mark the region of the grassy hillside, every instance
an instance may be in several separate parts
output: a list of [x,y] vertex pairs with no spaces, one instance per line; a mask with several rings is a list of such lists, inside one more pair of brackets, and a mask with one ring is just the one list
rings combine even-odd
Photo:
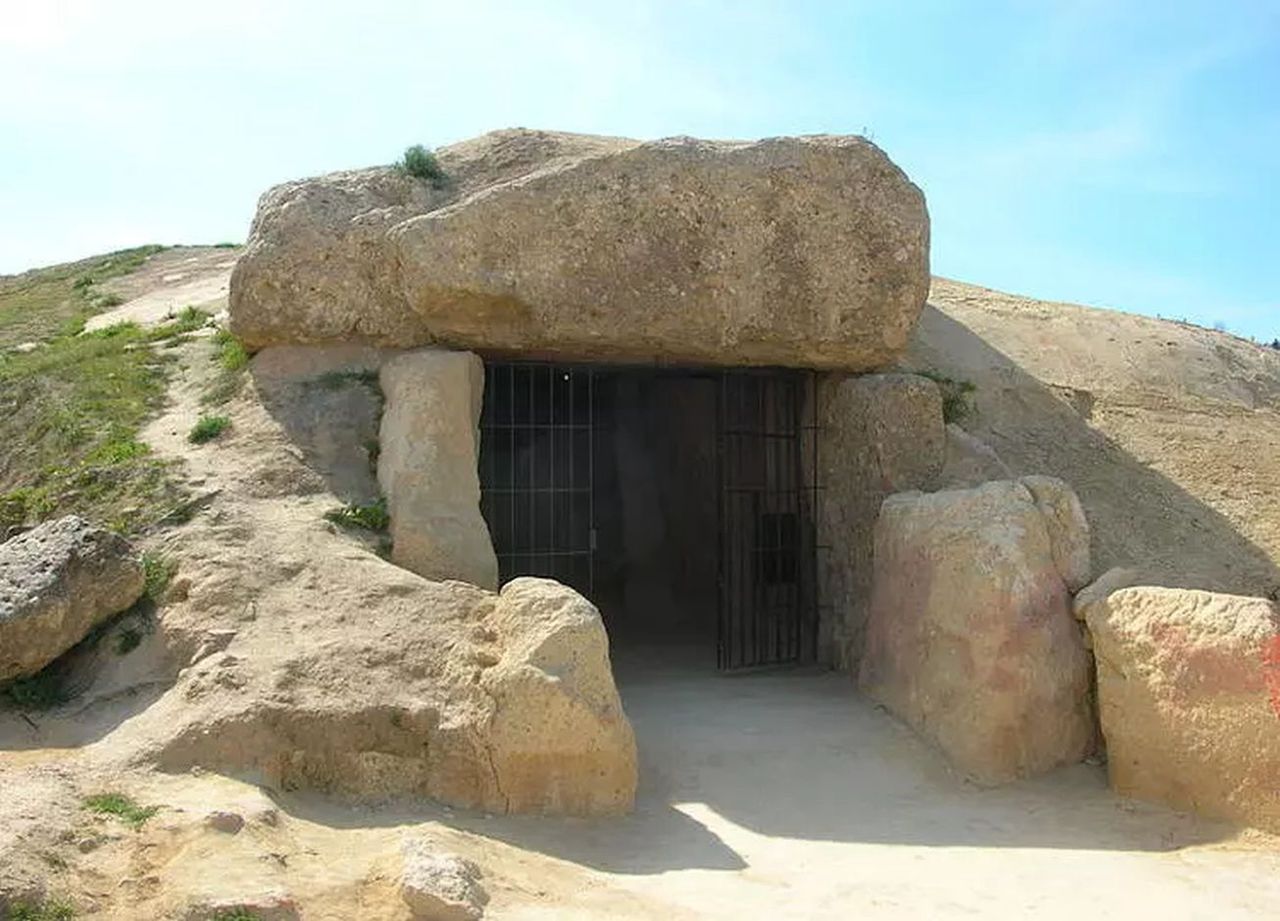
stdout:
[[74,512],[120,531],[134,532],[181,511],[183,497],[170,481],[167,469],[136,436],[143,424],[163,403],[172,353],[166,348],[206,321],[206,316],[191,310],[158,330],[145,331],[129,323],[82,335],[85,319],[119,302],[99,289],[100,282],[134,272],[162,247],[148,246],[0,279],[0,440],[7,448],[0,456],[0,538],[7,528]]

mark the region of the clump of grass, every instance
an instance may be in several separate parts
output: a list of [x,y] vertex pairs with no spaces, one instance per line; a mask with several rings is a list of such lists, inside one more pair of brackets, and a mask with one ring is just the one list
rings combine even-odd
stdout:
[[76,915],[74,909],[69,903],[55,899],[46,899],[36,903],[21,901],[15,902],[9,908],[7,917],[12,921],[72,921]]
[[215,334],[214,341],[217,348],[216,359],[224,370],[235,372],[240,370],[247,366],[249,358],[248,354],[242,343],[232,334],[227,330],[221,329]]
[[354,503],[325,513],[326,520],[343,527],[357,527],[376,532],[384,532],[389,528],[390,520],[385,498],[369,503],[360,504]]
[[177,563],[159,553],[148,551],[143,553],[141,560],[144,574],[144,594],[153,602],[158,603],[177,569]]
[[976,386],[968,380],[956,380],[935,371],[920,371],[916,373],[933,381],[938,385],[942,398],[943,419],[946,424],[954,423],[958,424],[971,415],[974,410],[972,395],[976,390]]
[[96,814],[113,816],[136,830],[141,828],[147,821],[159,811],[159,806],[141,806],[128,796],[117,792],[90,795],[83,800],[83,807]]
[[213,245],[213,248],[220,249],[231,249],[239,247],[241,244],[235,242],[223,241]]
[[89,299],[90,306],[96,311],[106,310],[120,305],[125,303],[125,298],[114,292],[105,292],[92,294]]
[[203,444],[218,437],[232,425],[229,417],[222,415],[206,415],[200,417],[188,435],[188,441],[193,444]]
[[411,176],[428,181],[433,189],[443,189],[449,180],[433,151],[422,145],[413,145],[406,149],[401,161],[398,165],[401,170]]
[[157,326],[150,331],[148,338],[154,341],[172,339],[200,329],[207,325],[211,318],[211,314],[192,305],[188,305],[170,320],[163,324]]
[[123,656],[134,650],[142,643],[143,631],[136,626],[122,626],[115,636],[114,649],[117,655]]
[[219,912],[213,916],[212,921],[262,921],[261,916],[255,912],[242,906],[226,909]]

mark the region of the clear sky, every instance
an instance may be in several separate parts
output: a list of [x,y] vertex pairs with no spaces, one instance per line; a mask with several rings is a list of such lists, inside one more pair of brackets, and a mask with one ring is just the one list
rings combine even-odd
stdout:
[[1004,0],[867,0],[860,2],[469,0],[452,2],[288,0],[0,0],[0,273],[146,242],[213,242],[245,239],[257,195],[273,183],[303,175],[394,160],[408,143],[443,144],[499,127],[524,126],[654,137],[678,134],[740,138],[811,132],[866,132],[925,189],[933,221],[934,272],[1020,293],[1194,320],[1267,339],[1280,335],[1280,3],[1275,0]]

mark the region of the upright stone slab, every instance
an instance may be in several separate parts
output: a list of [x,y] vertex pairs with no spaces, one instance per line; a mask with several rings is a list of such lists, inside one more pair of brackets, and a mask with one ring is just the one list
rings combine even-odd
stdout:
[[1112,785],[1121,794],[1165,803],[1176,808],[1280,831],[1280,607],[1265,599],[1159,587],[1129,587],[1090,600],[1082,609],[1091,634],[1097,665],[1099,708]]
[[483,392],[483,362],[472,353],[426,349],[407,353],[386,362],[379,373],[385,404],[380,430],[378,479],[387,500],[393,544],[392,558],[395,563],[433,580],[457,579],[490,589],[497,588],[498,567],[487,526],[481,514],[478,472],[479,436],[478,426]]
[[1089,702],[1089,658],[1070,607],[1071,593],[1088,579],[1088,532],[1078,500],[1065,484],[1045,476],[1015,481],[994,481],[969,490],[894,495],[885,501],[876,527],[872,598],[860,678],[863,689],[939,747],[957,769],[977,782],[994,786],[1082,759],[1093,743],[1093,722]]
[[872,374],[852,377],[833,375],[820,376],[817,392],[820,441],[818,449],[819,481],[824,488],[818,511],[819,544],[830,549],[820,555],[820,592],[829,617],[822,630],[823,658],[840,667],[856,670],[862,652],[871,584],[873,532],[883,499],[895,492],[931,489],[943,465],[946,441],[940,392],[933,381],[911,374]]

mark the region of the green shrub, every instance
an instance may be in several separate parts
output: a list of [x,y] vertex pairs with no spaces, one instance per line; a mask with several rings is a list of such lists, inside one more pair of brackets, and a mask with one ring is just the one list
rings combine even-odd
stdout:
[[937,384],[942,397],[943,420],[946,424],[959,423],[971,415],[974,410],[972,395],[976,390],[976,386],[970,381],[953,379],[935,371],[928,370],[915,372],[919,375],[928,378]]
[[231,421],[228,416],[216,415],[212,416],[201,416],[188,435],[188,442],[195,444],[202,444],[216,438],[231,426]]
[[224,370],[233,372],[241,370],[248,364],[249,356],[243,345],[228,330],[220,329],[215,335],[214,340],[217,347],[217,360]]
[[68,903],[54,899],[46,899],[38,903],[19,901],[11,905],[7,917],[12,921],[71,921],[76,916],[73,907]]
[[399,165],[404,172],[412,176],[428,181],[433,189],[441,189],[447,184],[448,178],[434,153],[424,146],[419,144],[407,148]]
[[86,809],[97,814],[114,816],[136,830],[140,828],[159,810],[158,806],[143,807],[124,794],[112,792],[90,796],[84,799],[83,804]]
[[155,552],[149,551],[143,553],[141,561],[144,573],[144,592],[147,598],[158,604],[163,593],[177,569],[177,563]]
[[331,510],[325,514],[326,520],[345,527],[357,527],[376,532],[384,532],[388,529],[390,521],[385,498],[372,503],[360,504],[350,504],[340,509]]

